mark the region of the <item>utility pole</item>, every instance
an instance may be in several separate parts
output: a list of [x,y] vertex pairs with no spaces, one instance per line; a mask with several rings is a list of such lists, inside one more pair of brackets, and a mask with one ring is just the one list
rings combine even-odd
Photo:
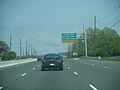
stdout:
[[30,55],[30,44],[29,42],[28,51],[28,55]]
[[[78,43],[78,38],[76,36],[76,52],[78,57],[78,55],[79,50],[78,52],[78,47],[79,41]],[[76,32],[76,34],[77,34],[77,33]]]
[[26,57],[28,53],[27,50],[27,39],[26,41]]
[[21,37],[20,40],[20,59],[22,55],[22,51],[21,42]]
[[23,51],[23,58],[25,56],[24,53],[24,48]]
[[31,47],[31,57],[32,55],[32,50],[33,52],[32,48],[32,44]]
[[87,54],[87,41],[86,30],[84,30],[84,23],[83,25],[83,30],[84,42],[84,46],[83,44],[84,47],[83,52],[85,55],[85,57],[89,56]]
[[96,16],[94,16],[94,58],[96,55]]
[[70,59],[71,55],[70,44],[69,42],[68,47],[68,56]]
[[11,52],[12,42],[12,35],[10,35],[10,50]]
[[85,38],[84,27],[84,23],[83,26],[83,42],[84,40],[83,45],[83,57],[85,54]]
[[35,48],[34,46],[34,51],[33,52],[35,56],[35,51],[36,53]]
[[87,57],[88,56],[87,51],[87,40],[86,29],[84,33],[85,45],[85,56]]

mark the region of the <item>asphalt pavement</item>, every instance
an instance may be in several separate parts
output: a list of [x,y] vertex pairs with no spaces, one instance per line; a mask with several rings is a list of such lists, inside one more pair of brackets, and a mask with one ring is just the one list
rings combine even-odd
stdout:
[[28,63],[12,66],[7,67],[3,68],[0,69],[0,90],[120,90],[120,63],[118,62],[113,62],[99,61],[80,59],[76,58],[72,58],[70,59],[65,59],[64,62],[64,69],[63,71],[59,70],[51,70],[41,71],[40,69],[41,65],[40,61],[36,61]]

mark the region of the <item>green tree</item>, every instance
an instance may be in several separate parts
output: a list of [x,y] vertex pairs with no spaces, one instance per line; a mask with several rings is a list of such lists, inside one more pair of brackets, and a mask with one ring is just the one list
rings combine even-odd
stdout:
[[[96,55],[99,56],[99,55],[102,56],[108,56],[119,55],[120,51],[120,37],[118,33],[117,35],[117,32],[113,29],[105,27],[106,28],[100,29],[96,29],[96,33],[95,31],[96,37]],[[94,54],[94,50],[93,52],[94,48],[94,30],[92,28],[88,28],[87,31],[87,35],[88,49],[88,54],[91,56],[95,55]]]
[[7,51],[3,53],[1,58],[3,61],[8,60],[12,60],[16,59],[16,53],[12,51]]
[[85,54],[85,52],[84,47],[85,49],[84,42],[84,35],[83,32],[77,40],[77,42],[73,43],[72,46],[72,52],[74,52],[78,53],[78,56],[84,56]]
[[117,32],[113,29],[105,27],[106,28],[101,29],[98,35],[97,36],[96,40],[97,42],[97,48],[96,46],[97,51],[97,55],[108,56],[118,55],[118,54],[120,50],[120,46],[119,48],[120,44],[119,42],[120,38],[119,34],[117,34]]
[[3,41],[0,40],[0,57],[2,53],[9,50],[9,46]]
[[[88,51],[88,55],[90,56],[94,56],[94,29],[93,28],[89,28],[85,31],[87,31],[86,34],[87,32],[87,37]],[[99,34],[100,30],[99,28],[96,28],[95,34],[96,38],[95,41],[96,39],[96,48],[97,46],[97,38]],[[96,49],[96,51],[97,51],[97,50]]]
[[[98,28],[96,28],[95,34],[96,38],[95,36],[96,48],[96,56],[120,56],[120,37],[118,33],[113,29],[106,27],[102,29]],[[93,28],[89,28],[85,31],[87,31],[87,39],[88,55],[90,56],[94,56],[94,30]],[[78,51],[78,55],[80,56],[84,56],[85,55],[85,51],[83,50],[85,50],[84,43],[84,34],[81,34],[81,35],[78,40],[77,45],[78,43],[78,48],[76,48],[76,43],[73,43],[72,48],[72,52],[76,52],[76,50]]]

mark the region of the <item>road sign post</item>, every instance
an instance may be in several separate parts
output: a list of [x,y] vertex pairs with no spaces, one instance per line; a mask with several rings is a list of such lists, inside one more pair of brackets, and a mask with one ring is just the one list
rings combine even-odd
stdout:
[[71,54],[70,44],[76,42],[77,40],[77,34],[75,33],[62,33],[62,43],[69,43],[68,47],[69,57],[71,57],[72,53]]

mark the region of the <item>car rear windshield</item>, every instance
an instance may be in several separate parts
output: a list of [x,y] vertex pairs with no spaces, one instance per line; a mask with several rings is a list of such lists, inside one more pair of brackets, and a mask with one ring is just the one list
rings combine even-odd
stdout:
[[49,55],[45,55],[44,58],[45,59],[60,59],[60,56],[56,54],[47,54]]

